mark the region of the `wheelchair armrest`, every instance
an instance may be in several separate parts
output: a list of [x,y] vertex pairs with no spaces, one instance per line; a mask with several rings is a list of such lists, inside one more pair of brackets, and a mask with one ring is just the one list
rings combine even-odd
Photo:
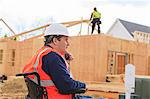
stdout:
[[84,93],[88,90],[85,88],[81,88],[79,89],[67,91],[59,91],[60,94],[79,94]]
[[37,75],[37,72],[29,72],[25,73],[21,73],[15,75],[17,76],[24,76],[33,75]]
[[23,76],[25,78],[30,75],[35,75],[37,78],[39,86],[40,84],[41,86],[40,81],[40,77],[38,73],[36,72],[29,72],[25,73],[20,73],[15,75],[18,76]]

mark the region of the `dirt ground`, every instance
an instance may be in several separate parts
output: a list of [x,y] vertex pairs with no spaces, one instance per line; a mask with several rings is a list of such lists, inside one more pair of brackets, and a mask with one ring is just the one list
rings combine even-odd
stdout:
[[[4,83],[0,83],[0,99],[25,99],[25,97],[27,94],[27,88],[23,77],[18,77],[12,76],[7,78],[9,79],[7,80],[5,80]],[[106,83],[107,82],[103,83],[89,83],[89,90],[93,90],[92,91],[94,90],[94,93],[91,92],[91,93],[84,94],[87,95],[94,96],[94,97],[98,96],[99,97],[104,95],[104,93],[100,93],[101,91],[105,92],[109,92],[112,91],[112,93],[115,92],[124,92],[125,88],[124,89],[124,84],[122,83],[112,83],[114,82],[110,83]],[[115,96],[118,97],[118,95]],[[118,98],[113,98],[116,99]]]
[[0,99],[25,99],[25,97],[27,93],[27,89],[23,78],[21,77],[16,77],[10,76],[12,77],[8,77],[8,80],[5,80],[4,83],[0,83]]

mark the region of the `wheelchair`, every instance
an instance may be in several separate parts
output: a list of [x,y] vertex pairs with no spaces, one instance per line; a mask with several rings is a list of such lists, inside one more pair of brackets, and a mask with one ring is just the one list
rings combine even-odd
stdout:
[[[31,73],[26,73],[16,74],[16,76],[23,76],[28,89],[28,96],[27,94],[26,99],[48,99],[48,97],[47,92],[45,87],[41,86],[40,79],[40,77],[38,73],[36,72],[29,72]],[[33,82],[28,76],[30,75],[35,75],[37,77],[37,81],[38,83]]]
[[[16,76],[23,76],[28,89],[28,93],[26,97],[26,99],[48,99],[48,97],[47,92],[45,87],[41,86],[40,79],[40,77],[38,73],[36,72],[31,72],[27,73],[24,73],[16,74]],[[60,91],[58,92],[65,95],[66,94],[72,94],[74,95],[73,98],[71,99],[91,99],[89,98],[82,98],[84,97],[79,95],[80,94],[87,92],[85,91],[87,90],[82,88],[80,89],[79,89],[71,91],[65,92]],[[31,76],[32,75],[36,76],[37,80],[37,83],[36,83],[29,78],[28,76]],[[79,94],[77,95],[74,94]]]

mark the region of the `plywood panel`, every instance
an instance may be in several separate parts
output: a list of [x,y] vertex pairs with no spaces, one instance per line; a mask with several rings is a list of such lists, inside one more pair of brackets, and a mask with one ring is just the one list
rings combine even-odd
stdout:
[[148,58],[141,55],[134,55],[134,64],[136,68],[136,74],[146,75],[147,73],[147,64],[146,66],[147,63],[146,59]]
[[34,55],[38,49],[42,47],[43,45],[44,47],[44,38],[36,38],[38,39],[33,39],[33,49],[32,53],[34,53],[31,55]]
[[[99,66],[100,65],[96,66],[96,64],[95,66],[97,58],[96,60],[95,58],[97,56],[95,55],[100,56],[100,54],[95,54],[97,53],[97,49],[93,48],[93,46],[96,47],[97,45],[96,46],[97,42],[96,44],[97,37],[95,36],[93,36],[90,40],[89,37],[91,36],[81,37],[83,36],[79,37],[76,37],[76,39],[72,39],[71,43],[72,42],[75,42],[71,44],[71,48],[68,49],[74,54],[75,58],[73,62],[72,61],[71,65],[73,64],[77,65],[78,66],[79,64],[79,67],[73,67],[71,66],[71,68],[76,79],[77,78],[82,80],[87,79],[89,81],[94,80],[92,79],[96,80],[97,78],[97,71],[101,69],[98,68]],[[76,46],[76,47],[73,46],[77,45]],[[74,62],[77,61],[79,62]],[[85,76],[82,76],[83,75]]]
[[23,70],[22,69],[31,59],[33,55],[32,51],[33,53],[33,40],[26,40],[28,41],[21,42],[19,46],[20,46],[20,56],[21,54],[20,61],[20,65],[21,69],[19,70]]
[[148,75],[150,75],[150,56],[148,56]]
[[136,41],[135,46],[134,52],[137,56],[138,55],[146,56],[147,54],[148,49],[147,48],[147,44],[141,43],[137,43]]
[[[104,74],[105,76],[107,73],[107,68],[108,50],[109,50],[127,53],[130,54],[130,63],[132,63],[135,65],[137,65],[137,74],[147,74],[143,72],[146,72],[146,53],[143,55],[144,51],[147,53],[147,45],[143,44],[139,44],[135,42],[131,41],[131,42],[123,40],[107,37],[103,35],[93,35],[88,37],[89,36],[76,37],[72,38],[73,42],[70,47],[70,51],[74,54],[75,54],[76,58],[72,63],[72,64],[76,64],[77,67],[73,69],[74,75],[76,75],[77,78],[81,80],[90,80],[92,79],[94,81],[103,81],[105,78]],[[93,64],[90,68],[91,71],[96,71],[94,72],[85,72],[89,70],[88,64]],[[125,60],[124,57],[123,57],[120,64],[124,65],[125,64],[123,60]],[[90,45],[90,43],[88,43],[92,41],[93,44],[94,45]],[[89,75],[89,74],[93,76],[89,78],[87,75]],[[92,50],[95,54],[95,55],[92,54]],[[80,71],[76,68],[80,68],[81,71]],[[93,40],[93,42],[91,39],[95,39],[97,40]],[[86,66],[84,67],[80,66],[82,65]],[[142,68],[141,64],[142,66],[143,64],[144,68]],[[91,60],[95,60],[96,61],[91,61]],[[84,60],[89,60],[87,61]],[[80,65],[79,67],[77,66]],[[137,50],[137,46],[138,48]],[[144,50],[143,52],[143,48]],[[85,40],[86,39],[88,40]],[[78,45],[75,45],[76,44]],[[86,45],[87,44],[89,45]],[[78,51],[80,52],[77,52]],[[87,55],[84,55],[85,54]],[[139,56],[136,56],[137,55]],[[91,57],[88,57],[89,56]],[[79,60],[76,60],[77,59]],[[140,61],[141,60],[143,61]],[[141,68],[143,69],[140,69]],[[77,72],[78,71],[80,72]],[[123,71],[122,72],[123,74]]]
[[[150,45],[142,43],[135,42],[118,39],[104,35],[105,34],[102,34],[98,35],[91,35],[79,36],[75,36],[70,38],[70,46],[68,50],[73,54],[74,58],[74,59],[71,63],[70,67],[73,75],[75,79],[76,79],[84,81],[97,81],[97,82],[101,81],[105,81],[105,75],[107,74],[108,56],[108,51],[113,51],[126,53],[130,55],[130,63],[133,63],[136,67],[136,74],[143,74],[147,75],[148,73],[148,56],[150,56]],[[23,42],[5,41],[5,43],[0,42],[0,48],[4,48],[6,53],[5,54],[5,64],[10,72],[11,68],[7,65],[7,53],[8,49],[12,49],[12,48],[16,49],[16,64],[15,68],[18,70],[14,70],[15,72],[21,70],[24,65],[28,63],[31,58],[38,48],[39,49],[42,45],[43,47],[43,39],[41,38],[39,39],[33,39],[27,40]],[[120,64],[125,64],[121,61],[125,59],[119,58]]]
[[10,76],[10,75],[14,75],[16,72],[18,68],[16,66],[20,65],[18,64],[17,64],[19,60],[18,59],[18,42],[17,42],[13,40],[9,40],[7,44],[7,58],[5,66],[6,70],[6,74]]
[[98,45],[97,43],[97,48],[96,49],[98,50],[99,56],[96,56],[95,58],[97,62],[97,64],[95,64],[99,66],[99,71],[97,71],[98,77],[97,75],[98,80],[96,81],[104,81],[105,80],[105,76],[107,73],[107,62],[108,56],[107,58],[108,52],[108,48],[107,50],[108,46],[107,42],[108,44],[107,37],[103,35],[101,35],[97,36],[98,40],[97,38]]
[[150,47],[150,44],[148,44],[147,47],[147,53],[150,57],[150,49],[149,51]]
[[2,52],[1,51],[2,56],[1,57],[2,61],[1,59],[0,70],[0,74],[5,74],[5,67],[4,67],[6,63],[5,61],[7,57],[6,57],[7,43],[8,42],[0,42],[0,49]]
[[131,47],[130,46],[130,41],[124,40],[122,40],[121,43],[121,52],[130,52]]
[[117,51],[120,52],[121,50],[121,45],[122,43],[120,39],[118,39],[111,37],[106,37],[107,41],[108,41],[107,46],[108,44],[108,49],[113,51]]

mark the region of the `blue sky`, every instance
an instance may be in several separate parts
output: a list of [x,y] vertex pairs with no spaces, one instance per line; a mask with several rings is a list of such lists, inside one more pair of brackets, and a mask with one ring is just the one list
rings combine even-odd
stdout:
[[42,25],[53,22],[64,22],[68,21],[79,20],[83,17],[85,19],[89,19],[94,7],[98,7],[97,8],[102,14],[102,22],[101,29],[103,33],[106,33],[107,31],[116,19],[117,18],[145,25],[150,26],[150,0],[0,0],[0,18],[3,18],[12,28],[16,33],[19,33],[23,31],[28,30],[32,28],[37,26]]

